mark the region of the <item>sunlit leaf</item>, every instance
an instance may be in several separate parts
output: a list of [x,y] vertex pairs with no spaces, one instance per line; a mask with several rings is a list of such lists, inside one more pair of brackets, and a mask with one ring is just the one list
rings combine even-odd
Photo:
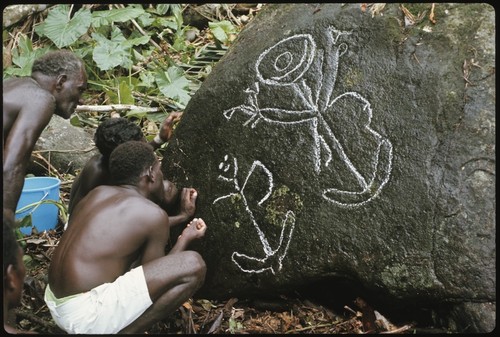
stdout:
[[75,13],[71,19],[70,16],[70,5],[61,5],[59,6],[55,6],[49,13],[44,22],[35,28],[35,32],[40,35],[48,37],[59,49],[70,45],[77,41],[79,37],[85,34],[89,29],[91,22],[91,11],[83,7]]
[[18,40],[18,47],[12,50],[12,62],[16,67],[9,67],[4,70],[4,78],[9,77],[5,75],[18,76],[27,76],[31,75],[31,71],[33,63],[37,58],[45,54],[49,49],[49,47],[40,48],[33,50],[32,42],[30,38],[23,34],[20,34]]
[[183,75],[182,70],[177,67],[170,67],[165,73],[164,71],[156,73],[155,79],[159,89],[164,95],[177,101],[185,105],[189,102],[190,98],[188,91],[185,89],[189,86],[189,82]]
[[135,103],[135,101],[132,95],[132,90],[126,81],[121,81],[119,85],[119,97],[120,101],[117,103],[122,104],[131,104],[131,105]]
[[212,33],[217,40],[223,43],[225,43],[229,40],[229,35],[235,33],[235,28],[231,22],[226,20],[222,20],[224,21],[216,22],[209,22],[209,27]]
[[131,56],[132,56],[131,50],[132,46],[141,45],[146,43],[150,40],[149,36],[143,36],[132,39],[126,39],[121,32],[118,27],[113,27],[111,35],[111,39],[108,39],[104,36],[98,33],[93,33],[92,36],[97,43],[93,53],[93,59],[101,70],[108,70],[120,66],[128,69],[132,64]]
[[104,25],[109,25],[115,22],[126,22],[137,18],[141,15],[145,13],[144,9],[141,7],[137,7],[127,6],[129,7],[108,10],[96,11],[92,12],[92,27],[98,28]]
[[156,13],[160,15],[163,15],[167,13],[170,7],[170,4],[157,4],[156,9]]
[[127,45],[123,43],[124,39],[123,36],[113,36],[114,39],[110,40],[98,33],[95,33],[91,36],[96,40],[97,44],[93,52],[93,59],[101,70],[108,70],[118,66],[122,63],[124,58],[129,54]]
[[143,110],[130,110],[124,115],[127,117],[131,117],[142,118],[147,116],[147,112]]

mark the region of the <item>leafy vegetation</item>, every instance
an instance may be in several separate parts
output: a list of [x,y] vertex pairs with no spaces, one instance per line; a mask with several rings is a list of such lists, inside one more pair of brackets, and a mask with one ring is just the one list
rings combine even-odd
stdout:
[[[140,4],[82,5],[59,4],[51,7],[37,16],[29,17],[23,24],[10,27],[3,32],[4,56],[11,62],[4,62],[3,79],[15,76],[29,76],[34,60],[51,50],[60,49],[70,49],[84,60],[88,75],[89,89],[84,95],[84,100],[90,105],[103,105],[124,104],[140,107],[157,107],[156,112],[134,109],[126,111],[123,116],[132,120],[142,127],[147,139],[151,140],[158,131],[158,126],[170,111],[183,110],[218,60],[222,57],[238,32],[244,27],[233,15],[233,21],[222,16],[209,20],[203,30],[190,25],[184,19],[183,13],[194,5],[184,4],[166,4],[144,5]],[[95,128],[108,113],[78,110],[70,120],[74,126]],[[60,210],[61,219],[68,214],[65,202],[54,202]],[[31,227],[31,217],[27,216],[20,223],[22,227]],[[230,5],[224,5],[228,16]]]
[[[147,5],[139,4],[89,5],[59,4],[51,7],[45,12],[31,18],[17,32],[18,26],[4,30],[4,49],[9,54],[11,62],[4,63],[3,79],[13,76],[28,76],[34,60],[50,50],[63,48],[72,50],[84,60],[89,78],[89,89],[83,99],[90,105],[128,104],[137,106],[158,107],[158,112],[149,113],[130,111],[125,116],[135,119],[142,126],[147,126],[147,121],[161,122],[169,111],[183,110],[202,82],[225,52],[243,26],[230,11],[230,4],[218,9],[219,14],[225,11],[228,18],[214,16],[202,30],[185,22],[183,12],[197,5],[185,4],[161,4]],[[80,111],[70,120],[74,126],[95,126],[102,116]]]

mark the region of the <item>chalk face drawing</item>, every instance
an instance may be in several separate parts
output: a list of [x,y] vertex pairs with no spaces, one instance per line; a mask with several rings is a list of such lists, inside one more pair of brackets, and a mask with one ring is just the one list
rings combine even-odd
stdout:
[[[349,179],[354,182],[354,187],[325,185],[321,195],[324,199],[338,206],[348,208],[359,207],[376,198],[389,180],[392,169],[393,149],[391,142],[371,127],[371,121],[373,112],[369,101],[357,92],[346,92],[334,97],[333,92],[337,78],[339,60],[347,50],[347,44],[338,42],[340,38],[352,33],[338,30],[331,25],[317,44],[311,34],[299,34],[288,37],[280,41],[260,54],[255,64],[256,81],[244,91],[245,103],[222,112],[226,119],[230,120],[235,113],[242,113],[250,117],[242,124],[254,129],[262,120],[269,125],[277,124],[308,128],[314,140],[312,153],[304,155],[311,155],[314,163],[314,172],[318,175],[324,170],[330,170],[341,165],[343,174],[349,175]],[[268,91],[285,89],[293,92],[301,109],[271,106],[260,95],[263,88]],[[314,76],[307,76],[314,68],[315,72]]]
[[[286,255],[292,236],[295,225],[295,214],[291,211],[287,212],[283,221],[279,242],[276,248],[272,248],[260,226],[257,222],[252,211],[253,208],[260,206],[271,196],[273,189],[273,174],[259,161],[254,161],[242,185],[238,179],[238,168],[237,159],[233,157],[232,161],[227,154],[219,165],[219,170],[221,173],[218,177],[219,180],[231,183],[235,192],[216,198],[213,202],[214,204],[230,197],[239,195],[243,203],[245,210],[248,214],[261,242],[265,256],[260,258],[246,255],[238,252],[234,252],[231,257],[233,262],[243,271],[249,273],[261,273],[265,271],[270,271],[274,274],[282,269],[282,260]],[[256,198],[249,198],[246,194],[245,190],[257,170],[264,174],[267,178],[265,182],[266,186],[262,186],[265,194]]]

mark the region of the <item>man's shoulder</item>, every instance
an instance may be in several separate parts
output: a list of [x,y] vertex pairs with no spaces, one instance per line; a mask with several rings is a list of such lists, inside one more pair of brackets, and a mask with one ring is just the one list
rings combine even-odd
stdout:
[[[8,78],[3,81],[3,89],[4,95],[9,93],[16,94],[20,91],[24,92],[23,98],[29,97],[30,99],[26,100],[26,102],[33,102],[33,95],[36,95],[36,98],[42,98],[53,99],[53,95],[48,91],[40,86],[35,80],[30,77],[16,77],[14,78]],[[28,91],[28,93],[25,92]]]
[[55,108],[55,97],[48,91],[38,86],[33,80],[25,79],[20,79],[18,80],[6,85],[4,81],[3,90],[3,102],[9,112],[16,115],[19,113],[19,117],[23,116],[23,111],[29,112],[29,118],[32,117],[31,111],[35,108],[38,112],[38,116],[45,115],[47,124]]

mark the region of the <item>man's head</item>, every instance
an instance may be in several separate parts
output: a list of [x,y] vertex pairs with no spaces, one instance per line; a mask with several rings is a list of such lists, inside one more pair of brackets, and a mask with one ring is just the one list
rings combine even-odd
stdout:
[[47,53],[34,61],[32,68],[32,77],[39,81],[39,77],[44,77],[44,80],[51,79],[49,89],[56,100],[56,114],[64,118],[68,119],[75,110],[77,105],[82,103],[80,102],[81,96],[87,87],[87,77],[84,66],[83,60],[70,51],[64,50],[60,50]]
[[23,261],[23,251],[22,249],[16,240],[14,233],[14,226],[9,218],[3,216],[3,259],[4,281],[4,307],[10,309],[19,305],[21,300],[26,270]]
[[114,185],[133,185],[145,190],[152,200],[158,203],[163,202],[165,197],[163,177],[161,169],[161,164],[154,152],[153,148],[148,143],[141,141],[128,141],[117,146],[115,150],[111,153],[109,161],[109,169]]
[[140,127],[136,124],[123,117],[117,118],[110,118],[102,122],[97,128],[94,137],[94,141],[98,149],[105,159],[109,159],[112,151],[119,145],[127,141],[132,140],[139,141],[144,140],[144,136]]

